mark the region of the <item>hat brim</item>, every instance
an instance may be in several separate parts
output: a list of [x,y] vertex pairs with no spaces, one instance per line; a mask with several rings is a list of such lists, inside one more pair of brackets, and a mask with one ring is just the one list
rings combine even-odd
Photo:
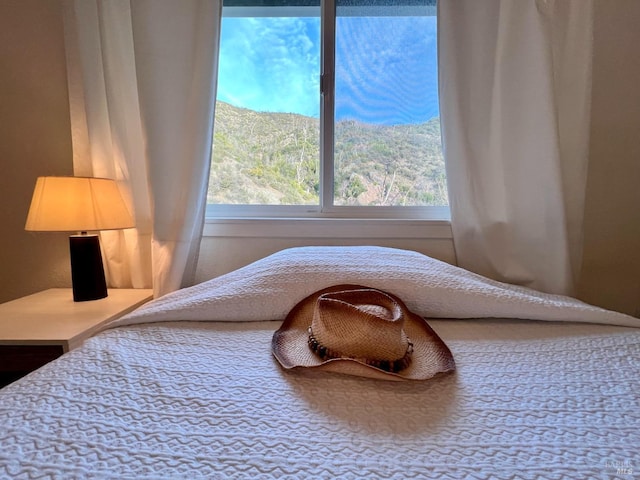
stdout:
[[351,358],[336,358],[323,360],[308,347],[308,328],[311,323],[316,302],[319,296],[331,292],[370,288],[356,285],[335,285],[314,293],[301,301],[290,311],[280,328],[272,336],[272,353],[284,369],[307,368],[386,380],[425,380],[431,378],[437,374],[455,370],[455,364],[452,353],[446,345],[427,323],[425,319],[408,310],[402,301],[392,294],[385,292],[399,303],[403,309],[405,317],[404,328],[406,334],[413,344],[412,360],[408,367],[396,373],[386,371]]

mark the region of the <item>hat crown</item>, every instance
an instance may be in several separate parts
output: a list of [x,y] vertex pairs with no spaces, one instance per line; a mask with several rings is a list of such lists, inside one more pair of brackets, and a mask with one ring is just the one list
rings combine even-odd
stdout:
[[409,347],[409,341],[403,329],[405,319],[403,309],[393,298],[381,291],[372,289],[360,289],[327,293],[319,296],[316,302],[311,327],[314,336],[318,343],[344,357],[386,361],[398,360],[405,355]]

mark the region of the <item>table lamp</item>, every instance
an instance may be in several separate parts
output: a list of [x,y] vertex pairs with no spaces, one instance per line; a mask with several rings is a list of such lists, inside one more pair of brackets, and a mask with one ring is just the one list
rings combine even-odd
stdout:
[[38,177],[36,183],[25,227],[26,231],[35,231],[80,232],[70,236],[70,252],[73,299],[77,302],[94,300],[108,296],[98,234],[87,234],[94,231],[130,228],[134,226],[134,222],[115,181],[110,179],[86,177]]

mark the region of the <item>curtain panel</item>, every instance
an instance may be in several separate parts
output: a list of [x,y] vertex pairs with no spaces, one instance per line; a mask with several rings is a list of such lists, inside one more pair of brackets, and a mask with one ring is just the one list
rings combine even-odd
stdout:
[[153,288],[156,297],[190,284],[193,280],[204,220],[209,170],[215,100],[221,9],[221,0],[65,0],[65,34],[75,175],[117,178],[134,215],[137,228],[118,232],[101,232],[109,285],[115,287]]
[[442,127],[455,249],[459,266],[498,280],[526,286],[550,293],[574,295],[582,256],[582,230],[589,140],[593,11],[592,0],[442,0],[438,6],[439,77]]

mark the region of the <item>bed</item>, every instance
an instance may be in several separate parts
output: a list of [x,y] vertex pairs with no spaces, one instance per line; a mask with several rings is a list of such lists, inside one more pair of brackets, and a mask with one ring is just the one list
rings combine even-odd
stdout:
[[[640,471],[640,320],[573,300],[496,282],[414,252],[387,248],[364,247],[303,247],[284,250],[231,273],[159,298],[113,323],[79,347],[0,391],[0,478],[340,478],[539,479],[636,478]],[[271,354],[271,340],[287,314],[301,299],[325,287],[344,283],[363,285],[396,294],[413,311],[421,315],[454,354],[456,369],[422,381],[388,381],[307,369],[284,370]]]

